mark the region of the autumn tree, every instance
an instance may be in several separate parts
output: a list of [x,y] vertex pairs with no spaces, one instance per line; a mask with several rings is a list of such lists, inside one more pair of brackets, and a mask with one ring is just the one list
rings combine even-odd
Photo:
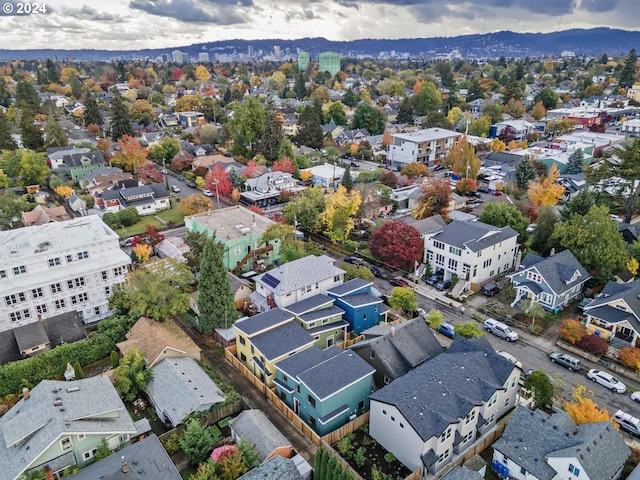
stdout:
[[528,190],[528,197],[536,208],[547,206],[554,206],[562,199],[565,188],[564,186],[557,183],[560,173],[555,163],[551,167],[547,176],[538,181],[530,182]]
[[451,193],[450,182],[446,179],[431,179],[422,185],[420,189],[422,194],[419,205],[411,212],[414,219],[423,219],[438,214],[447,217],[450,203]]
[[200,265],[200,271],[198,285],[199,296],[198,297],[199,323],[205,333],[211,333],[217,328],[229,328],[239,316],[234,304],[234,296],[227,270],[223,262],[224,246],[214,237],[208,239],[204,245],[202,261]]
[[443,162],[444,165],[451,169],[456,176],[461,177],[477,178],[480,167],[480,160],[475,155],[475,149],[468,142],[466,135],[463,135],[450,150]]
[[632,347],[626,347],[618,350],[618,357],[621,362],[626,366],[631,368],[640,373],[640,348]]
[[148,126],[154,121],[155,117],[155,112],[153,107],[147,100],[143,99],[137,99],[130,105],[129,110],[131,117],[138,123],[144,126]]
[[397,221],[389,221],[375,231],[369,244],[369,248],[373,256],[374,256],[386,264],[407,271],[413,271],[415,263],[422,260],[424,251],[424,242],[416,228],[409,224]]
[[135,263],[144,263],[148,261],[151,255],[153,248],[149,245],[141,243],[132,247],[132,258]]
[[489,134],[491,123],[491,118],[487,115],[483,115],[478,118],[473,120],[469,126],[469,134],[472,135],[481,137],[486,138]]
[[74,193],[73,188],[69,186],[63,185],[62,185],[54,189],[57,194],[66,199],[70,198]]
[[202,65],[198,65],[195,70],[195,77],[202,82],[208,81],[210,78],[210,73],[206,67]]
[[293,235],[296,228],[292,225],[281,223],[273,223],[264,231],[259,241],[260,244],[265,244],[269,242],[273,242],[275,240],[282,242],[288,237]]
[[205,176],[206,187],[212,192],[216,192],[220,195],[229,195],[233,189],[233,185],[229,178],[229,174],[226,172],[224,164],[220,163],[216,163],[209,173]]
[[202,194],[194,194],[182,199],[179,204],[179,209],[185,216],[194,215],[201,213],[204,213],[213,209],[213,201],[209,198]]
[[141,394],[145,392],[147,384],[153,379],[153,370],[147,367],[146,361],[144,353],[139,351],[137,347],[134,346],[127,352],[121,360],[119,366],[113,371],[113,383],[120,396],[129,403],[133,402]]
[[546,114],[547,110],[541,101],[540,101],[533,106],[531,113],[534,119],[538,121],[544,118]]
[[415,292],[412,287],[408,286],[409,287],[394,287],[391,292],[388,299],[389,306],[394,309],[401,310],[405,312],[414,312],[418,307],[417,297]]
[[164,180],[162,174],[156,167],[152,162],[147,161],[147,162],[140,166],[137,171],[137,176],[139,180],[145,184],[156,183],[160,183]]
[[135,174],[138,170],[141,167],[148,162],[147,156],[148,154],[146,149],[133,137],[128,135],[123,135],[118,142],[120,149],[116,153],[111,160],[111,164],[119,167],[128,172]]
[[299,193],[289,202],[283,207],[283,214],[289,223],[298,226],[307,231],[316,232],[320,217],[325,208],[325,198],[321,187],[316,186],[306,189]]
[[236,205],[238,204],[241,198],[241,194],[239,190],[237,188],[233,188],[230,197],[233,204]]
[[410,178],[425,177],[429,176],[429,172],[428,168],[425,164],[417,162],[413,162],[406,165],[401,169],[401,174]]
[[435,309],[431,309],[427,314],[425,320],[429,326],[437,330],[445,320],[444,315],[442,311]]
[[588,423],[602,422],[609,421],[613,422],[614,420],[609,414],[606,407],[599,408],[597,404],[590,398],[594,394],[581,385],[576,385],[572,394],[572,401],[565,404],[565,410],[577,425]]
[[332,241],[343,242],[348,238],[349,234],[355,225],[352,217],[357,213],[361,203],[359,192],[353,190],[349,195],[343,185],[338,185],[337,190],[326,198],[324,211],[320,217],[323,227],[324,232]]
[[494,151],[502,152],[506,151],[507,147],[504,141],[501,140],[497,138],[494,138],[491,145],[491,150]]
[[508,226],[512,228],[522,237],[526,237],[526,230],[529,224],[529,220],[524,216],[517,206],[504,203],[488,203],[485,207],[478,219],[478,221],[500,228]]
[[278,161],[273,162],[271,169],[272,172],[282,172],[286,173],[293,174],[295,170],[295,165],[291,158],[285,157]]
[[180,112],[193,111],[200,112],[202,107],[202,96],[193,94],[191,95],[184,95],[176,100],[175,106],[174,108],[175,112]]
[[593,206],[585,216],[572,215],[568,220],[555,224],[552,238],[560,247],[569,249],[583,266],[593,275],[604,281],[610,279],[614,273],[619,271],[623,268],[629,257],[624,241],[618,230],[617,224],[609,216],[609,209],[605,206]]

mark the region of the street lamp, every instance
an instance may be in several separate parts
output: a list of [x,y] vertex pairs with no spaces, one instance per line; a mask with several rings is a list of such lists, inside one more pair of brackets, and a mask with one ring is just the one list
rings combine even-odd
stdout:
[[216,193],[216,201],[217,207],[215,207],[219,210],[220,209],[219,200],[219,194],[218,187],[219,181],[218,179],[214,179],[212,183],[215,187]]

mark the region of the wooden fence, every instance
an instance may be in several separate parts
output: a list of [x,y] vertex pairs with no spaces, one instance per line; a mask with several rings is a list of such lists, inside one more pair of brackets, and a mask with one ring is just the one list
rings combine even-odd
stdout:
[[363,414],[339,428],[327,434],[322,437],[322,441],[332,445],[339,441],[341,439],[348,434],[356,430],[369,422],[370,413],[368,411]]

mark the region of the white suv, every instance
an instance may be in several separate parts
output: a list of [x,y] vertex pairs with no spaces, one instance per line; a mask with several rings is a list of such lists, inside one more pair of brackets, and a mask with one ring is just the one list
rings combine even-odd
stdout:
[[618,380],[617,378],[610,374],[606,372],[601,371],[594,369],[592,369],[587,372],[587,377],[593,381],[617,393],[621,393],[621,394],[626,392],[626,385]]
[[504,339],[510,342],[518,340],[518,334],[514,331],[507,325],[494,319],[490,318],[484,321],[484,325],[486,331]]
[[640,420],[627,413],[623,412],[622,410],[618,410],[614,415],[615,420],[618,422],[621,428],[638,437],[640,437]]

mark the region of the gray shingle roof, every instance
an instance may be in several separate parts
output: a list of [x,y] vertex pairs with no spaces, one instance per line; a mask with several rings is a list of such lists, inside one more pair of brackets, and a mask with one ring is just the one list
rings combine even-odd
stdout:
[[316,347],[309,348],[304,351],[305,355],[294,355],[280,361],[276,364],[276,368],[289,377],[296,378],[299,374],[320,363],[339,354],[342,350],[335,346],[322,350]]
[[[532,259],[528,261],[525,268],[517,271],[510,275],[512,277],[522,274],[526,270],[533,269],[537,270],[550,287],[556,294],[560,295],[591,278],[591,276],[579,262],[570,250],[566,249],[549,257],[544,258],[534,255]],[[577,271],[579,274],[571,281]],[[529,255],[526,256],[524,260],[528,259]]]
[[43,324],[42,322],[34,322],[29,324],[14,328],[14,333],[18,349],[22,352],[29,350],[34,347],[50,343]]
[[251,337],[251,336],[263,331],[273,328],[277,325],[293,320],[293,315],[280,308],[274,308],[272,309],[252,317],[240,320],[234,323],[235,328]]
[[239,478],[238,480],[302,480],[303,478],[297,469],[293,461],[277,455],[261,465],[251,470]]
[[251,409],[240,413],[230,425],[231,430],[237,434],[241,439],[255,447],[260,462],[264,462],[267,457],[273,453],[275,449],[283,447],[291,447],[291,443],[276,427],[261,410]]
[[255,336],[250,339],[254,346],[264,355],[267,360],[272,360],[307,345],[313,344],[314,338],[296,322],[290,320],[290,322]]
[[341,297],[340,301],[355,308],[371,304],[381,304],[383,303],[382,299],[373,295],[369,293],[363,293],[361,294],[355,294]]
[[[606,321],[610,323],[617,323],[625,320],[629,321],[634,330],[640,333],[640,323],[637,318],[640,317],[640,280],[635,281],[627,284],[618,284],[613,281],[608,282],[602,292],[602,296],[596,299],[584,308],[584,312],[589,315]],[[621,300],[624,301],[633,312],[627,312],[609,305],[616,303]]]
[[395,406],[424,441],[441,434],[447,426],[465,417],[474,405],[479,405],[485,402],[498,390],[503,389],[503,385],[516,367],[509,361],[492,351],[486,350],[491,348],[487,342],[477,342],[457,337],[448,351],[421,365],[371,395],[370,399]]
[[301,288],[336,276],[343,275],[345,271],[333,265],[333,259],[325,255],[317,256],[310,255],[294,261],[286,263],[261,275],[254,277],[256,282],[263,283],[261,280],[264,275],[269,275],[279,281],[277,287],[270,287],[265,284],[268,290],[273,292],[277,295],[283,295]]
[[373,282],[359,278],[355,278],[340,285],[333,287],[326,292],[338,297],[342,297],[351,294],[356,291],[372,286]]
[[[436,231],[444,229],[446,225],[446,223],[441,215],[437,214],[420,220],[415,220],[412,216],[402,220],[415,228],[419,231],[421,235],[435,232]],[[422,194],[418,188],[417,192]]]
[[[22,399],[10,410],[0,418],[0,437],[5,441],[0,456],[0,470],[4,478],[13,479],[57,439],[67,434],[92,433],[103,432],[110,435],[117,432],[135,434],[136,428],[120,397],[107,377],[93,377],[69,382],[43,380],[31,391],[29,400]],[[117,414],[107,416],[106,413]],[[56,402],[62,402],[56,407]]]
[[545,460],[551,457],[577,458],[588,477],[595,479],[609,479],[621,468],[630,452],[622,439],[610,422],[583,424],[576,427],[565,412],[556,413],[550,416],[539,410],[532,411],[519,406],[501,437],[492,447],[541,480],[550,480],[558,474]]
[[159,410],[165,412],[172,425],[179,425],[191,413],[202,410],[208,410],[211,406],[224,401],[224,395],[215,383],[204,371],[193,358],[189,357],[166,358],[153,367],[153,378],[147,385],[147,392]]
[[305,314],[299,316],[300,321],[307,323],[319,320],[325,318],[338,315],[344,315],[344,310],[337,306],[332,305],[332,306],[323,309],[315,310]]
[[321,293],[300,301],[286,307],[284,308],[288,311],[298,316],[320,308],[320,307],[334,303],[334,299],[330,297],[323,293]]
[[[97,462],[82,469],[78,472],[66,478],[70,480],[93,480],[97,479],[106,480],[182,480],[179,472],[159,440],[154,434],[138,442],[134,443],[115,453]],[[129,473],[122,473],[122,457],[126,460],[129,467]]]
[[455,246],[462,249],[468,248],[474,252],[483,250],[511,238],[515,237],[519,234],[509,226],[500,228],[479,222],[471,222],[453,221],[445,227],[443,231],[435,234],[432,238],[448,245]]
[[483,480],[484,477],[478,472],[459,466],[454,466],[454,468],[452,469],[441,478],[441,480]]
[[71,167],[83,166],[83,160],[87,161],[93,165],[105,164],[106,163],[102,152],[98,151],[89,152],[81,153],[75,153],[64,155],[62,158],[62,160],[66,166]]

